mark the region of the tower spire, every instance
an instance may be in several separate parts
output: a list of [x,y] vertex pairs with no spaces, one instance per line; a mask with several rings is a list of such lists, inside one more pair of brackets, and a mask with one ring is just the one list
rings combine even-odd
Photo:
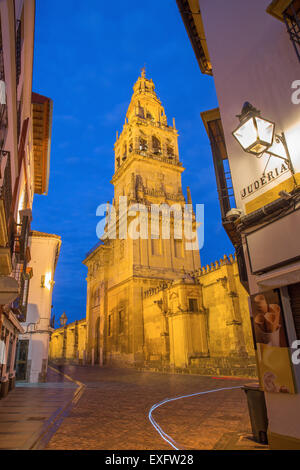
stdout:
[[146,64],[144,64],[144,66],[141,70],[141,76],[142,78],[146,78]]

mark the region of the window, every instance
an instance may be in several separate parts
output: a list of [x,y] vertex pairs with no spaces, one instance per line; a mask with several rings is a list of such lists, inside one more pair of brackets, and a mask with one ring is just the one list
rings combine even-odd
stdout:
[[153,117],[150,112],[147,112],[147,116],[146,114],[147,119],[153,120]]
[[99,306],[100,302],[100,287],[96,289],[95,289],[92,296],[92,306],[94,307]]
[[174,156],[174,151],[172,147],[170,146],[168,146],[167,149],[167,154],[169,159],[172,159]]
[[189,307],[189,311],[192,312],[197,312],[198,310],[198,304],[197,299],[191,298],[189,298],[188,301]]
[[6,363],[7,368],[7,372],[11,372],[11,360],[12,356],[13,342],[13,337],[11,333],[9,341],[8,353]]
[[137,114],[140,118],[144,118],[144,110],[142,106],[141,108],[140,104],[137,109]]
[[152,142],[153,152],[156,154],[160,154],[161,152],[161,144],[158,138],[154,136],[152,138]]
[[112,332],[112,316],[110,313],[108,316],[108,336],[111,336]]
[[156,256],[160,256],[161,254],[161,240],[159,239],[151,239],[151,247],[152,255]]
[[123,148],[123,155],[122,159],[123,161],[126,160],[127,156],[127,145],[125,144]]
[[124,257],[125,241],[124,240],[120,240],[119,251],[120,249],[119,254],[120,260],[124,258]]
[[140,137],[139,144],[139,150],[142,151],[146,151],[148,149],[147,142],[145,139],[141,138]]
[[174,243],[175,257],[177,258],[181,258],[183,257],[182,248],[182,240],[176,240],[175,238]]
[[122,334],[124,331],[124,319],[125,321],[124,314],[124,310],[120,310],[118,316],[118,326],[119,334]]

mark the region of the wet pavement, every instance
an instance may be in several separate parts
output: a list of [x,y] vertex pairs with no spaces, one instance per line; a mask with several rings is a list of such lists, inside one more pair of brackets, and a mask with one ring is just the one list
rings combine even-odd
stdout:
[[[149,409],[155,404],[165,399],[215,389],[239,386],[252,381],[248,379],[216,378],[191,375],[176,375],[137,371],[129,369],[116,369],[87,366],[66,366],[64,372],[78,381],[84,383],[86,387],[78,403],[71,410],[45,448],[54,450],[169,450],[173,447],[164,441],[151,424],[148,418]],[[159,425],[177,444],[179,449],[193,450],[208,449],[263,449],[251,439],[251,431],[245,394],[241,389],[235,389],[183,399],[168,403],[153,412],[153,417]]]
[[6,398],[0,400],[0,450],[26,450],[36,448],[40,448],[40,443],[43,438],[54,425],[61,421],[65,411],[78,388],[77,384],[65,379],[62,380],[62,376],[49,369],[48,374],[48,383],[37,384],[17,383],[16,389],[10,392]]

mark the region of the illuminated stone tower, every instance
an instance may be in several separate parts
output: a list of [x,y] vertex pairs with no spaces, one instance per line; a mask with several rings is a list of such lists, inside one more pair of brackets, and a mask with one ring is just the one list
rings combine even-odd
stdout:
[[[146,355],[151,356],[151,350],[146,354],[145,347],[145,319],[143,309],[144,292],[163,284],[167,285],[185,276],[184,272],[191,272],[200,268],[199,250],[186,252],[184,240],[175,240],[172,226],[170,239],[162,239],[161,227],[156,239],[151,239],[151,235],[146,239],[119,239],[118,234],[116,240],[106,240],[89,253],[84,263],[88,266],[88,278],[87,313],[89,357],[92,362],[123,362],[135,364],[144,363]],[[179,159],[178,144],[178,136],[174,119],[172,126],[168,125],[165,111],[156,93],[153,81],[146,78],[144,69],[133,88],[134,92],[127,112],[123,129],[115,144],[115,172],[112,179],[114,194],[113,206],[119,216],[119,196],[127,196],[129,205],[140,202],[149,208],[149,218],[151,204],[166,204],[170,206],[178,203],[182,208],[186,203],[182,190],[181,175],[184,170]],[[168,349],[167,327],[164,327],[158,344],[153,345],[155,350],[160,348],[162,341],[165,357]],[[153,310],[153,315],[162,315],[161,309],[157,308]],[[167,319],[163,318],[159,322],[164,323]],[[198,286],[196,294],[200,297]],[[189,193],[188,200],[192,202]]]
[[[135,203],[141,203],[149,208],[148,213],[150,218],[151,206],[165,204],[172,206],[176,204],[182,207],[187,203],[182,191],[181,176],[184,169],[179,159],[178,144],[178,134],[173,119],[173,126],[168,125],[165,111],[155,92],[155,87],[153,81],[146,78],[144,68],[134,87],[134,92],[126,116],[122,132],[115,144],[115,173],[112,180],[114,187],[114,203],[117,213],[119,213],[119,197],[127,196],[129,205]],[[151,239],[150,233],[147,240],[129,240],[125,245],[127,256],[131,253],[131,267],[133,275],[149,269],[156,270],[156,275],[168,279],[174,279],[183,268],[189,272],[200,267],[199,250],[186,252],[183,241],[173,239],[172,230],[170,240],[163,240],[160,227],[159,239]],[[151,223],[149,219],[149,232]]]

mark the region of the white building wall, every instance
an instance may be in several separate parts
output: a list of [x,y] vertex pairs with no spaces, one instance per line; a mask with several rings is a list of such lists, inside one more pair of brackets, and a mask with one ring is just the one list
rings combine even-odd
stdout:
[[[246,204],[286,179],[291,177],[291,173],[287,172],[243,200],[240,192],[261,177],[268,158],[264,156],[260,159],[243,151],[232,135],[239,123],[237,116],[241,111],[243,104],[248,101],[261,112],[263,117],[276,123],[276,131],[285,133],[295,171],[300,173],[300,148],[299,144],[300,126],[300,106],[292,103],[292,94],[296,92],[292,85],[299,77],[299,63],[293,46],[288,35],[285,24],[268,14],[266,10],[272,0],[252,0],[248,2],[237,0],[199,0],[209,52],[212,64],[216,89],[225,136],[237,207],[244,210]],[[284,162],[272,156],[267,173]]]
[[[61,243],[60,239],[57,235],[39,234],[34,231],[34,235],[30,237],[31,260],[29,265],[33,270],[33,276],[30,282],[28,301],[27,318],[24,324],[24,329],[27,333],[19,337],[22,339],[29,339],[28,364],[28,380],[33,383],[42,381],[47,369],[50,329],[51,309],[53,288],[54,282],[55,264]],[[44,287],[42,287],[42,276],[45,276]]]
[[[260,110],[263,117],[276,123],[276,133],[284,132],[296,173],[300,174],[300,104],[292,103],[292,95],[296,91],[292,87],[293,83],[300,78],[298,60],[284,23],[265,12],[272,0],[253,0],[246,2],[239,0],[199,0],[209,52],[212,64],[216,89],[225,136],[237,207],[246,212],[246,204],[291,177],[291,173],[287,172],[243,200],[241,194],[243,189],[261,177],[267,161],[267,155],[259,159],[243,151],[232,135],[240,122],[236,116],[241,113],[242,105],[247,101]],[[270,430],[274,433],[300,439],[300,395],[266,393]],[[272,157],[268,170],[281,166],[282,160]],[[259,287],[255,282],[250,284],[252,293],[259,291]]]

